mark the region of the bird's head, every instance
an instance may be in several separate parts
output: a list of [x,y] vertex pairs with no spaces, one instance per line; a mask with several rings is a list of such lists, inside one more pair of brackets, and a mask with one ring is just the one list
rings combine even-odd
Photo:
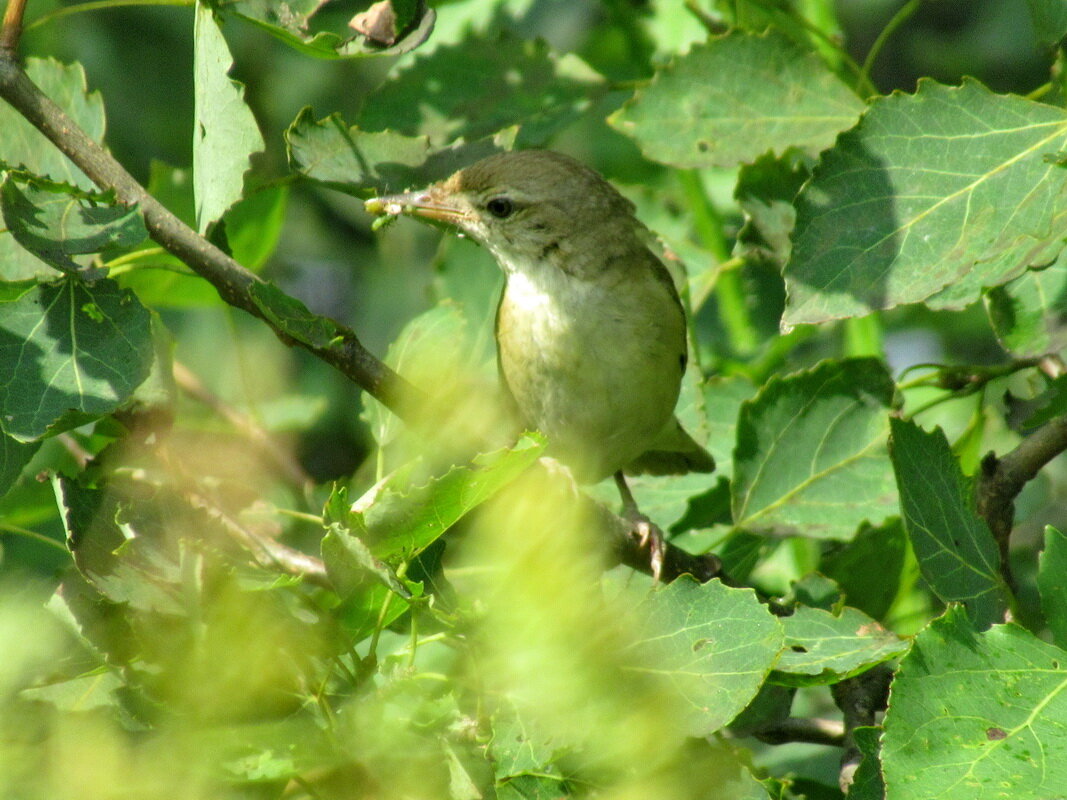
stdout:
[[453,225],[489,249],[505,269],[515,270],[530,262],[560,259],[574,261],[575,254],[610,250],[620,244],[619,238],[632,237],[636,224],[633,205],[592,169],[565,155],[546,150],[529,150],[492,155],[422,190],[367,200],[367,211],[378,214],[406,214]]

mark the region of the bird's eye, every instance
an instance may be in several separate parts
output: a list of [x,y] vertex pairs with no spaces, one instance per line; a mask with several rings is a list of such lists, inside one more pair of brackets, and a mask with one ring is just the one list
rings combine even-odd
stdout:
[[486,207],[490,214],[500,219],[508,218],[513,213],[514,209],[513,203],[507,197],[496,197],[489,200]]

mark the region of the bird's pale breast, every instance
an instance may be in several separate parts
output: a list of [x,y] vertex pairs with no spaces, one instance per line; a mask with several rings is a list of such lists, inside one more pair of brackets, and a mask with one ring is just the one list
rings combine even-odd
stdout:
[[652,271],[602,276],[598,281],[578,278],[548,263],[510,271],[499,311],[497,336],[502,374],[526,424],[544,431],[558,455],[583,480],[597,480],[623,467],[653,444],[666,425],[672,422],[682,374],[685,350],[684,317],[675,295]]

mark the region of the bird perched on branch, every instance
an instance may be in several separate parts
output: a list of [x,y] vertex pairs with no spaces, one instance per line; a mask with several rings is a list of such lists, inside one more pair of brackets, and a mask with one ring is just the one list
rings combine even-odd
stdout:
[[648,230],[634,217],[634,206],[596,172],[568,156],[540,149],[492,155],[425,189],[366,201],[367,211],[381,215],[406,214],[455,226],[491,251],[507,278],[495,319],[499,370],[523,423],[546,434],[550,453],[569,467],[579,482],[595,482],[613,474],[635,532],[650,544],[653,572],[657,574],[663,553],[662,535],[638,510],[623,474],[674,474],[713,471],[714,459],[684,431],[673,414],[687,360],[686,320],[679,296],[668,270],[648,246]]

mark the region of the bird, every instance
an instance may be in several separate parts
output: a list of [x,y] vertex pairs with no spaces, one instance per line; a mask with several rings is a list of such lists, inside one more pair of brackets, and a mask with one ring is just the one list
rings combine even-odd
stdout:
[[686,314],[669,270],[651,248],[652,235],[635,215],[635,206],[596,171],[571,157],[551,150],[532,149],[498,153],[482,159],[423,189],[372,198],[364,206],[376,216],[408,215],[453,227],[488,249],[506,275],[498,306],[495,325],[498,371],[510,403],[522,424],[543,432],[549,444],[546,452],[568,468],[578,483],[594,483],[612,476],[618,488],[625,516],[650,554],[652,573],[658,578],[665,550],[663,534],[639,509],[625,478],[627,474],[663,475],[714,471],[714,459],[681,425],[674,414],[687,361]]

